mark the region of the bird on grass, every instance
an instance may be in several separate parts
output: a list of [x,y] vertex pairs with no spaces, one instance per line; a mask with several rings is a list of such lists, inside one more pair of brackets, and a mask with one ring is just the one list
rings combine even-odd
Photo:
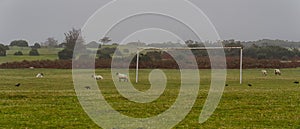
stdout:
[[85,86],[86,89],[91,89],[91,87],[89,86]]
[[225,84],[225,86],[230,86],[227,84]]
[[17,87],[18,87],[22,84],[18,83],[14,85],[16,86]]
[[295,84],[299,84],[299,81],[294,81]]
[[248,86],[251,87],[253,85],[249,83]]

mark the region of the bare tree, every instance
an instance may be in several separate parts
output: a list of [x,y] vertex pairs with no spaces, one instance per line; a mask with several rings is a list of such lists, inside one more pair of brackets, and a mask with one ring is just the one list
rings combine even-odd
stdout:
[[81,34],[81,30],[79,28],[78,30],[74,28],[72,30],[66,33],[64,33],[65,37],[66,44],[65,44],[67,49],[74,49],[74,48],[77,42],[77,45],[83,45],[84,41],[80,35]]
[[73,52],[76,44],[79,47],[76,47],[81,49],[79,50],[85,50],[84,41],[82,37],[81,36],[81,31],[79,28],[78,30],[73,28],[72,30],[64,34],[65,36],[65,49],[61,51],[58,53],[59,59],[72,59],[73,57]]
[[47,38],[47,39],[44,44],[46,46],[52,47],[56,47],[58,45],[58,41],[53,38],[54,37],[51,37]]

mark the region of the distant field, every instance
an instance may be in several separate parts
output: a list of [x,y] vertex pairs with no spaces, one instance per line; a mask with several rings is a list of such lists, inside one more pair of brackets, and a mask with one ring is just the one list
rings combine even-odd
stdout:
[[[62,50],[62,48],[39,48],[38,51],[41,55],[57,55],[58,52]],[[7,54],[9,55],[13,55],[15,52],[20,51],[25,55],[28,55],[30,50],[32,49],[28,47],[29,48],[21,47],[10,47],[10,50],[7,50]]]
[[[176,128],[278,128],[300,128],[300,85],[294,84],[294,80],[300,80],[300,68],[296,69],[282,69],[283,76],[276,76],[270,72],[267,77],[263,77],[258,69],[252,69],[244,70],[244,82],[241,86],[238,79],[239,70],[228,70],[227,83],[229,86],[225,87],[224,94],[218,107],[212,116],[203,124],[198,124],[199,115],[206,98],[210,82],[210,70],[200,70],[201,81],[198,98],[190,113]],[[0,128],[98,128],[82,109],[77,99],[72,82],[71,70],[47,69],[0,69]],[[135,117],[147,117],[156,115],[168,109],[176,99],[180,82],[178,70],[164,70],[164,71],[169,80],[164,95],[152,104],[137,104],[128,101],[118,94],[111,79],[110,69],[99,69],[95,72],[102,75],[105,79],[98,81],[99,87],[107,100],[115,109],[124,114]],[[151,70],[140,70],[140,83],[133,85],[139,90],[144,91],[149,89],[148,75]],[[45,78],[35,78],[35,75],[40,72],[45,73]],[[134,70],[130,71],[131,81],[134,81]],[[15,87],[15,83],[21,83],[21,87]],[[248,82],[252,84],[252,88],[247,86]]]
[[[40,60],[53,60],[58,59],[58,55],[57,55],[59,51],[63,50],[63,48],[39,48],[38,51],[40,55],[38,56],[29,56],[29,51],[30,53],[31,48],[27,47],[19,47],[14,46],[9,48],[11,49],[6,51],[7,55],[8,56],[1,57],[0,55],[0,65],[1,63],[12,62],[19,62],[25,60],[29,61]],[[24,54],[21,56],[16,56],[13,54],[19,51],[20,51]],[[104,45],[106,46],[102,46],[102,48],[109,47],[109,48],[114,47],[116,47],[116,45]],[[96,51],[99,48],[93,49],[95,48],[89,48],[87,49]]]
[[[29,56],[29,50],[30,52],[31,48],[13,47],[10,47],[10,50],[7,51],[7,56],[1,57],[0,58],[0,65],[1,63],[12,62],[19,62],[25,60],[29,61],[38,60],[53,60],[58,59],[57,53],[63,49],[61,48],[42,48],[38,49],[38,51],[40,55],[38,56]],[[15,56],[14,53],[18,51],[20,51],[24,54],[21,56]]]
[[8,55],[4,57],[0,57],[0,63],[13,62],[19,62],[25,60],[29,61],[40,60],[53,60],[58,59],[58,56],[56,55],[46,55],[34,56],[30,56],[26,55],[20,56]]

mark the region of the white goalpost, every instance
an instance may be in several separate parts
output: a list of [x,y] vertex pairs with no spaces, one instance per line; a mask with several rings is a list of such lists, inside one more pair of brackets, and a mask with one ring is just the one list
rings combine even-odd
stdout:
[[137,53],[136,68],[136,83],[138,83],[139,67],[139,55],[141,51],[146,50],[158,50],[162,51],[171,50],[205,50],[222,49],[240,49],[240,66],[239,70],[240,68],[239,78],[240,84],[242,84],[243,78],[242,74],[243,74],[242,68],[243,66],[243,48],[241,47],[199,47],[189,48],[185,47],[181,48],[180,47],[176,48],[177,47],[171,48],[164,48],[148,47],[139,47],[138,49],[137,47],[137,51],[136,55]]

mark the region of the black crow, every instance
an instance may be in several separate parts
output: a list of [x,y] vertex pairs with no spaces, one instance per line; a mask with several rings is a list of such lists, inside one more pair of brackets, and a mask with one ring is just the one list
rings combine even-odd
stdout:
[[22,84],[18,83],[14,85],[16,86],[17,87],[18,87]]

